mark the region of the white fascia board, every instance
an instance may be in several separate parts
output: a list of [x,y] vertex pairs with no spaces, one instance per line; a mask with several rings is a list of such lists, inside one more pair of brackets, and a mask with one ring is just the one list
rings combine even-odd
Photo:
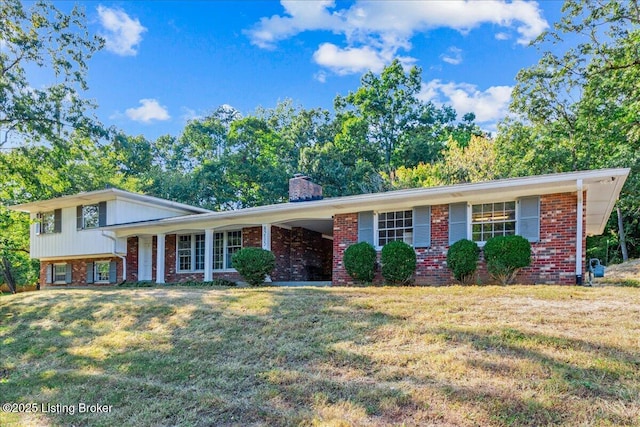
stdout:
[[[589,183],[586,200],[586,230],[587,235],[601,235],[604,231],[610,215],[619,197],[621,191],[628,176],[630,169],[624,169],[626,173],[618,176],[611,174],[603,178],[592,180]],[[593,200],[590,204],[590,195]]]
[[45,200],[10,206],[8,208],[15,211],[29,212],[30,213],[73,206],[81,204],[87,204],[113,200],[118,198],[145,203],[156,206],[173,209],[185,213],[208,213],[212,211],[205,209],[146,195],[113,188],[108,189],[86,192]]
[[[575,192],[577,180],[582,179],[588,186],[611,180],[621,189],[630,169],[608,169],[592,171],[575,172],[498,180],[488,182],[403,190],[324,199],[316,201],[285,203],[236,210],[185,216],[118,226],[104,227],[117,232],[118,236],[141,234],[170,233],[181,230],[228,227],[234,225],[239,226],[250,226],[299,219],[328,219],[337,214],[369,210],[402,209],[415,206],[445,204],[464,201],[475,202],[507,200],[525,196],[570,192]],[[609,204],[612,206],[619,191]]]

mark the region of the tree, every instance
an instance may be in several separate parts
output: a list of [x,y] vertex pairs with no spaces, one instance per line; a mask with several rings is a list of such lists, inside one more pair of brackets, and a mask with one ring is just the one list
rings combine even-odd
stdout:
[[[97,36],[91,37],[86,30],[84,14],[76,6],[67,16],[50,4],[40,0],[27,12],[20,0],[3,0],[0,4],[0,40],[2,47],[0,51],[0,148],[10,142],[13,146],[32,141],[46,141],[53,144],[64,144],[72,134],[81,131],[88,135],[105,135],[104,131],[96,120],[86,114],[94,107],[91,101],[82,98],[81,93],[87,89],[86,78],[87,62],[95,52],[102,48],[103,40]],[[54,82],[46,86],[30,84],[30,68],[37,68]]]
[[494,142],[488,138],[477,136],[471,136],[470,140],[464,145],[451,138],[444,153],[444,158],[442,164],[442,169],[443,180],[449,184],[465,183],[487,181],[496,178],[496,152],[494,148]]
[[[525,118],[525,122],[511,120],[502,124],[498,141],[500,172],[505,175],[523,174],[530,170],[536,172],[555,172],[594,168],[627,166],[632,168],[632,177],[640,171],[640,93],[637,89],[637,83],[640,78],[640,51],[636,48],[640,43],[640,9],[637,0],[604,2],[581,0],[569,0],[563,6],[563,17],[555,26],[554,30],[544,34],[535,41],[536,46],[549,48],[536,65],[520,71],[513,94],[511,109]],[[622,192],[619,204],[619,223],[626,224],[617,230],[621,244],[640,201],[636,179],[629,179]]]
[[400,146],[403,133],[412,126],[416,125],[422,111],[422,103],[416,98],[421,88],[421,69],[417,67],[412,67],[407,74],[399,60],[394,60],[391,64],[384,68],[379,77],[372,72],[366,73],[361,79],[361,86],[357,91],[349,93],[346,97],[338,96],[334,102],[337,113],[343,114],[349,111],[349,107],[367,123],[367,142],[374,145],[383,156],[383,164],[387,173],[392,171],[392,158],[395,151]]
[[[81,93],[87,89],[86,78],[87,62],[95,52],[102,48],[103,40],[98,37],[91,37],[86,30],[84,14],[76,7],[67,16],[48,3],[40,0],[27,12],[20,0],[5,0],[0,3],[0,110],[0,148],[27,147],[30,142],[45,142],[54,148],[50,153],[44,148],[34,148],[35,159],[26,158],[22,152],[18,153],[17,163],[13,165],[5,155],[0,160],[0,169],[8,168],[12,177],[3,174],[3,189],[0,200],[5,203],[9,201],[22,202],[31,197],[44,197],[48,194],[63,192],[65,179],[58,169],[46,176],[41,175],[37,155],[44,156],[56,161],[58,166],[75,167],[59,161],[72,154],[56,151],[56,156],[49,156],[58,147],[67,146],[72,137],[100,137],[108,135],[95,118],[86,113],[95,107],[92,102],[81,97]],[[11,213],[2,211],[0,215],[0,256],[2,276],[14,290],[15,273],[20,274],[25,263],[20,254],[27,250],[25,244],[28,234],[28,223]],[[36,69],[54,83],[42,85],[30,83],[32,69]],[[29,192],[28,188],[34,185],[43,191]],[[20,170],[25,163],[35,167]],[[13,188],[15,193],[8,193],[9,188]],[[36,182],[41,176],[43,183]]]

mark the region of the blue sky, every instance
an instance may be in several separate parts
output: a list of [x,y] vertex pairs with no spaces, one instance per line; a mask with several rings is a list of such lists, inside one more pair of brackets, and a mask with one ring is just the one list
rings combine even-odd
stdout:
[[[99,104],[97,115],[105,124],[114,125],[132,135],[141,134],[152,140],[163,134],[179,134],[187,120],[203,116],[225,103],[249,115],[259,106],[269,108],[288,97],[304,108],[321,107],[331,109],[335,96],[358,88],[361,75],[369,69],[377,71],[397,57],[406,65],[422,67],[424,86],[420,96],[425,100],[452,105],[460,116],[474,110],[480,125],[489,130],[506,114],[510,94],[518,70],[537,62],[540,53],[526,44],[560,18],[561,2],[499,1],[414,1],[299,1],[295,2],[257,1],[92,1],[78,2],[86,11],[89,31],[102,35],[107,41],[106,48],[94,56],[89,65],[89,96]],[[54,2],[61,10],[70,10],[74,2]]]

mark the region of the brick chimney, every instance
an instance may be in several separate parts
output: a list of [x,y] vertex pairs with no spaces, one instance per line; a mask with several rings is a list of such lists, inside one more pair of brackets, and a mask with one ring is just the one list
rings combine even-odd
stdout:
[[316,200],[320,200],[323,198],[322,191],[322,186],[319,185],[312,182],[309,177],[299,174],[295,174],[294,177],[289,180],[289,202],[299,202]]

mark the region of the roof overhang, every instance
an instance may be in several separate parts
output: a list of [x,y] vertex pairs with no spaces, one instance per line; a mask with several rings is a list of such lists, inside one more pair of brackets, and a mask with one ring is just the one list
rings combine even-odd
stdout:
[[181,211],[185,213],[210,213],[210,210],[155,197],[113,188],[108,189],[86,192],[60,197],[53,199],[37,201],[7,207],[12,210],[31,213],[47,211],[62,208],[80,205],[94,204],[99,202],[118,199],[119,198],[137,202]]
[[505,201],[527,196],[572,192],[576,192],[580,181],[587,192],[586,203],[586,233],[591,235],[602,233],[630,170],[624,168],[554,174],[506,179],[477,183],[403,190],[324,199],[316,201],[277,204],[230,211],[214,212],[104,227],[104,229],[114,231],[120,237],[142,234],[174,233],[179,231],[228,228],[264,224],[282,223],[314,219],[323,220],[330,219],[337,214],[373,210],[377,211],[407,209],[416,206],[446,204],[459,202],[480,203],[492,201]]

